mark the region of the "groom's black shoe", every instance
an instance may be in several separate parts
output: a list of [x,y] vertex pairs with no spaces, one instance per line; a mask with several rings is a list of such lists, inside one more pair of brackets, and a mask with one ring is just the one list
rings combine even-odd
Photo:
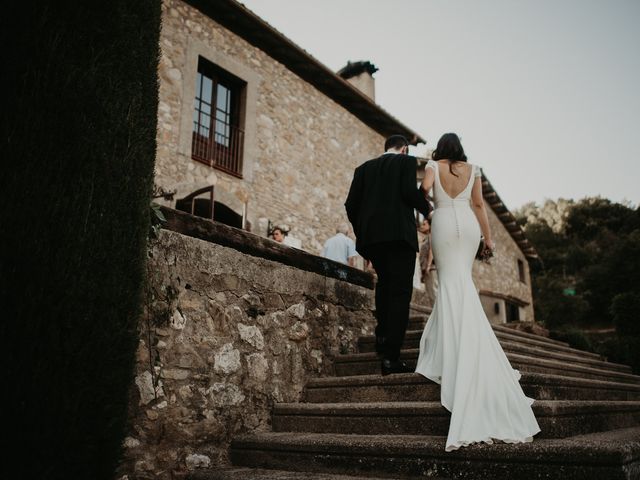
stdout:
[[381,372],[383,376],[385,375],[397,373],[411,373],[415,371],[408,367],[406,363],[399,360],[394,361],[383,358],[381,366]]
[[378,355],[382,355],[384,352],[386,340],[386,338],[382,336],[376,336],[375,349]]

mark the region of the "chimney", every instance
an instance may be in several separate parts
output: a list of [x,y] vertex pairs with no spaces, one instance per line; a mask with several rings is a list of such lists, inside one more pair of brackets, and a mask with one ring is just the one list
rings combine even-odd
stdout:
[[351,62],[349,61],[346,66],[337,72],[339,76],[346,80],[375,102],[375,80],[372,75],[379,69],[369,61],[361,61]]

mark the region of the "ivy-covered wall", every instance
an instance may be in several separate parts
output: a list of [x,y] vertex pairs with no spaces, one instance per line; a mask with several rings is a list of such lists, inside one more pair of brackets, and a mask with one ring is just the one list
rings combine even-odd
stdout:
[[22,478],[112,478],[121,452],[126,415],[128,389],[132,379],[149,219],[149,206],[156,146],[158,40],[160,24],[160,1],[154,0],[83,2],[61,1],[11,2],[4,6],[0,24],[4,88],[1,110],[3,171],[0,176],[2,245],[0,292],[4,398],[8,401],[3,412],[12,420],[3,422],[5,445],[3,468]]

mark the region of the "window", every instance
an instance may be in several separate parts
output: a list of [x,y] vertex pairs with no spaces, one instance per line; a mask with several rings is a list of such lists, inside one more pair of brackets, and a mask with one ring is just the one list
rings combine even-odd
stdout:
[[520,320],[519,315],[519,307],[517,304],[507,301],[505,301],[506,317],[506,322],[513,322],[518,321]]
[[518,268],[519,278],[521,282],[526,283],[526,279],[525,266],[523,261],[519,259],[517,260]]
[[202,58],[199,57],[193,117],[192,154],[193,159],[238,177],[242,177],[242,147],[244,139],[244,132],[241,128],[241,112],[244,90],[246,83]]

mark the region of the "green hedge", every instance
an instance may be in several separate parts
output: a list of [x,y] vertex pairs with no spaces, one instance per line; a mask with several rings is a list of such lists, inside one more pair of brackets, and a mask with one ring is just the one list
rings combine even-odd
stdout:
[[114,0],[107,2],[79,2],[63,1],[8,2],[0,19],[5,86],[2,115],[2,239],[0,298],[2,317],[4,396],[10,401],[5,411],[17,425],[16,430],[4,421],[4,467],[20,478],[61,478],[112,479],[121,452],[137,339],[136,332],[144,275],[157,120],[157,76],[160,0]]

